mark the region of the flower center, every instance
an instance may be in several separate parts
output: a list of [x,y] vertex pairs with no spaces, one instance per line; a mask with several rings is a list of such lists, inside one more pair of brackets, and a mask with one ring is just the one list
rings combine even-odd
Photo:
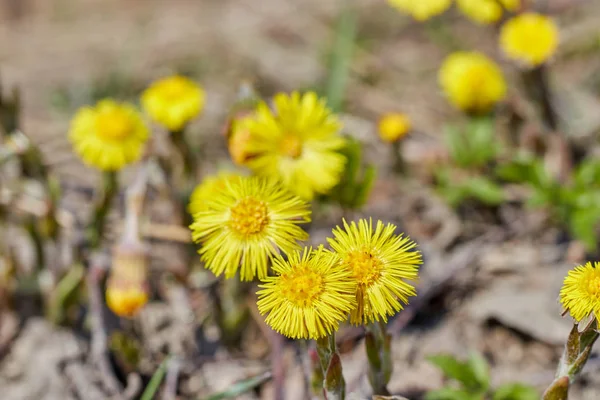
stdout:
[[359,285],[363,285],[369,287],[377,281],[381,275],[382,263],[377,257],[370,252],[365,250],[352,252],[347,256],[346,261],[353,273],[353,275]]
[[128,114],[121,110],[110,110],[99,114],[96,118],[96,129],[99,136],[104,139],[122,139],[128,136],[132,132],[133,128],[131,120]]
[[592,296],[596,297],[600,297],[600,275],[594,274],[596,276],[590,277],[590,278],[587,282],[587,292]]
[[261,233],[269,222],[269,211],[266,203],[250,197],[239,200],[230,210],[230,215],[229,224],[231,229],[242,235],[246,236]]
[[284,155],[294,159],[299,157],[302,153],[302,142],[298,136],[293,134],[289,134],[284,136],[279,145],[280,152]]
[[323,291],[323,276],[305,265],[300,264],[290,271],[281,275],[279,285],[282,295],[288,300],[295,305],[303,308],[311,306],[318,298]]

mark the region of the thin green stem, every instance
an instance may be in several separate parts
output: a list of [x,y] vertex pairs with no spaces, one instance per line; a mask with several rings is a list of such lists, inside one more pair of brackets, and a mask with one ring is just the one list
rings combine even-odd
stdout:
[[87,232],[90,245],[90,247],[94,249],[99,247],[105,228],[106,217],[110,209],[110,204],[118,190],[118,183],[117,172],[113,171],[108,171],[103,173],[103,190],[101,195],[97,201],[92,222]]
[[343,400],[345,397],[345,383],[342,372],[341,360],[339,354],[337,353],[334,332],[333,334],[317,339],[317,352],[319,356],[324,375],[323,388],[324,395],[327,400]]
[[183,164],[183,168],[184,182],[191,179],[191,178],[195,177],[197,170],[197,162],[191,149],[189,145],[185,139],[185,130],[183,129],[179,131],[171,132],[171,139],[173,144],[180,156],[182,160]]
[[391,337],[386,331],[386,326],[382,321],[377,321],[367,326],[366,345],[367,356],[369,363],[369,370],[368,377],[374,393],[380,395],[390,395],[387,386],[389,382],[393,368],[390,349]]

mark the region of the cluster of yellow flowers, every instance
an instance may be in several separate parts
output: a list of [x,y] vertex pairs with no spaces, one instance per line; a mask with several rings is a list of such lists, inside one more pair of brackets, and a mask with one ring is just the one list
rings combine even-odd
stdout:
[[[404,280],[416,280],[421,254],[413,249],[417,246],[408,238],[397,234],[395,225],[362,220],[334,229],[332,238],[328,239],[331,250],[322,247],[300,249],[300,242],[307,239],[309,235],[298,226],[311,220],[307,203],[273,181],[266,178],[225,175],[221,178],[211,178],[211,187],[217,181],[220,189],[203,191],[194,201],[204,204],[201,208],[197,207],[191,227],[194,240],[202,244],[200,254],[207,267],[217,275],[223,274],[229,279],[239,272],[241,280],[250,280],[257,276],[262,282],[258,304],[260,313],[268,315],[266,322],[280,333],[293,338],[319,338],[329,334],[349,315],[352,323],[360,324],[383,320],[400,310],[409,297],[415,295],[415,288]],[[268,267],[271,262],[276,276],[268,276]]]
[[[149,129],[141,114],[134,105],[109,99],[100,100],[94,107],[87,106],[80,109],[72,120],[69,132],[69,136],[75,151],[85,163],[102,171],[118,171],[127,165],[138,161],[142,155],[144,147],[149,137]],[[151,119],[173,132],[182,130],[191,120],[201,113],[204,103],[204,93],[201,87],[191,80],[181,76],[172,76],[155,82],[142,94],[141,101],[144,110]]]
[[[469,18],[479,23],[488,24],[498,21],[502,16],[505,10],[511,12],[517,11],[521,5],[521,0],[456,0],[458,8]],[[421,0],[417,1],[411,0],[388,0],[389,4],[402,12],[410,15],[415,19],[419,21],[423,21],[443,13],[450,8],[452,4],[452,0]]]

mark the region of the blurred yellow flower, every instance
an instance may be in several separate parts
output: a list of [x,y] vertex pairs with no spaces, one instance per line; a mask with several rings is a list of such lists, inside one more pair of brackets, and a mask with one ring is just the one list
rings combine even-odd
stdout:
[[498,65],[484,55],[477,52],[455,52],[446,58],[441,67],[438,76],[439,83],[449,101],[456,107],[469,113],[485,113],[490,111],[496,103],[505,97],[507,89],[505,79]]
[[123,317],[134,317],[138,312],[148,301],[147,278],[147,256],[145,247],[140,243],[136,241],[135,242],[119,243],[113,251],[112,264],[106,286],[106,301],[109,308],[116,314]]
[[207,204],[220,192],[224,190],[228,181],[239,178],[241,175],[234,172],[222,172],[215,175],[205,177],[201,183],[195,188],[190,197],[190,201],[188,205],[188,212],[193,215],[208,208]]
[[502,27],[500,34],[500,45],[503,51],[508,57],[529,67],[535,67],[547,61],[555,52],[558,46],[558,28],[554,21],[548,17],[537,13],[528,12],[519,15],[506,22]]
[[600,318],[600,263],[595,262],[593,266],[591,262],[587,262],[585,265],[577,267],[570,271],[564,281],[560,294],[560,301],[564,308],[569,311],[570,315],[578,322],[593,314],[596,319]]
[[280,251],[288,254],[300,247],[298,241],[307,240],[308,234],[297,225],[310,221],[310,205],[282,187],[278,182],[258,177],[241,177],[226,181],[223,189],[214,195],[207,208],[194,214],[194,221],[191,227],[193,240],[201,243],[200,254],[208,269],[218,276],[224,273],[226,278],[234,277],[239,268],[241,280],[251,280],[256,276],[262,279],[267,275],[268,259]]
[[230,156],[233,162],[238,165],[245,165],[252,155],[249,151],[248,147],[252,136],[250,130],[244,126],[244,119],[250,117],[246,116],[232,121],[231,126],[230,134],[228,138],[228,148]]
[[250,135],[246,150],[252,156],[246,163],[256,174],[279,180],[286,187],[304,199],[310,200],[317,194],[325,194],[340,181],[346,158],[338,152],[345,144],[345,140],[339,133],[342,125],[326,106],[324,99],[319,99],[315,93],[309,92],[303,95],[295,92],[290,95],[279,93],[273,99],[274,107],[273,111],[263,102],[258,105],[255,113],[241,121],[239,129],[247,129]]
[[181,131],[194,118],[199,115],[203,108],[205,100],[205,95],[204,91],[200,86],[190,79],[186,77],[176,75],[158,80],[145,90],[141,97],[141,104],[147,114],[156,122],[162,125],[170,131],[175,132]]
[[322,247],[315,251],[310,248],[305,248],[302,253],[298,251],[288,254],[287,260],[280,256],[273,259],[273,269],[276,275],[264,278],[258,293],[258,308],[261,315],[268,314],[265,322],[276,331],[288,337],[296,339],[317,339],[328,335],[337,330],[340,322],[345,320],[349,312],[355,305],[356,282],[352,278],[351,273],[339,263],[336,258],[328,255]]
[[520,7],[520,0],[456,0],[458,8],[469,18],[476,22],[484,24],[489,24],[498,21],[502,16],[504,9],[510,11],[514,11]]
[[353,324],[365,324],[382,320],[386,322],[388,318],[403,308],[403,304],[408,304],[408,297],[416,295],[415,288],[404,280],[416,280],[418,276],[418,269],[422,262],[421,253],[415,250],[416,244],[408,237],[395,234],[396,226],[392,224],[385,225],[378,220],[374,230],[371,220],[360,219],[357,223],[353,222],[349,225],[344,219],[342,228],[338,226],[333,231],[334,238],[328,238],[328,242],[343,266],[351,272],[358,285],[356,294],[357,304],[350,314],[350,319]]
[[447,10],[451,5],[452,0],[388,0],[388,3],[400,11],[411,15],[415,20],[423,21],[440,14]]
[[411,131],[411,122],[407,115],[400,113],[388,113],[381,117],[378,124],[378,132],[381,139],[385,142],[392,143],[401,139]]
[[123,317],[134,317],[148,301],[148,296],[147,291],[143,286],[135,284],[124,286],[121,285],[112,281],[107,282],[106,297],[107,306],[117,315]]
[[83,160],[87,164],[104,171],[116,171],[127,165],[136,161],[141,157],[143,148],[149,136],[149,132],[140,114],[132,105],[125,103],[118,103],[109,99],[99,101],[94,107],[83,107],[76,113],[71,122],[69,133],[69,138],[73,145],[75,151]]

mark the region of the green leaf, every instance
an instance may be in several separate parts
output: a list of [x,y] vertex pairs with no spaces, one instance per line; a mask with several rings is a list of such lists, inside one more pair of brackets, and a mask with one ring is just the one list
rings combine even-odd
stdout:
[[157,393],[166,373],[167,365],[169,361],[170,357],[167,357],[160,365],[151,378],[150,382],[149,382],[140,399],[143,400],[151,400],[155,398],[156,393]]
[[498,145],[495,140],[493,119],[485,117],[483,118],[472,118],[469,122],[467,129],[467,136],[468,146],[472,156],[471,166],[483,166],[492,160],[497,153],[498,149]]
[[465,185],[469,194],[474,198],[488,205],[497,205],[504,201],[504,194],[501,187],[490,180],[482,176],[476,176],[478,177],[473,177],[468,180]]
[[483,390],[487,390],[490,383],[489,368],[488,364],[486,360],[482,355],[474,351],[469,354],[468,364],[470,368],[478,382],[480,386]]
[[593,213],[588,209],[579,209],[572,212],[569,222],[570,231],[577,239],[584,243],[584,244],[588,250],[592,251],[596,249],[598,240],[596,229],[598,222],[598,216]]
[[435,390],[428,392],[425,396],[425,400],[479,400],[483,397],[480,395],[474,394],[466,390],[461,389],[445,388]]
[[445,129],[445,133],[444,138],[451,158],[455,163],[460,165],[464,165],[468,164],[469,158],[469,153],[464,136],[459,128],[455,126],[447,126]]
[[468,364],[468,363],[457,360],[454,356],[441,354],[439,355],[429,356],[427,359],[433,364],[439,368],[440,368],[444,375],[461,383],[468,389],[480,389],[481,386],[477,377],[472,369]]
[[236,398],[242,394],[249,391],[271,379],[271,372],[266,372],[266,373],[240,381],[233,384],[225,391],[213,394],[203,400],[219,400],[232,398]]
[[493,396],[493,400],[539,400],[540,396],[536,389],[530,386],[524,384],[518,383],[512,383],[510,384],[506,384],[498,387]]
[[353,203],[353,208],[359,208],[365,205],[368,200],[370,194],[374,185],[377,174],[377,170],[374,166],[369,165],[365,169],[363,173],[363,177],[362,181],[358,186],[355,195]]

